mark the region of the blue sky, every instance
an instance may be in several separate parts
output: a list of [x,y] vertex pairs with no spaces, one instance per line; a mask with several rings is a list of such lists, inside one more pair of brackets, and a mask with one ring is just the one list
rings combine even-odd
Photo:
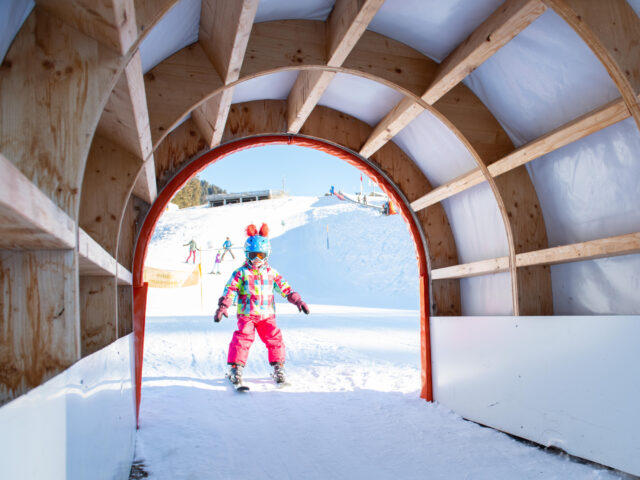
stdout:
[[[291,145],[272,145],[244,150],[224,158],[199,173],[198,177],[218,186],[230,193],[265,189],[282,190],[284,181],[285,190],[295,196],[319,196],[329,191],[331,185],[347,193],[357,193],[360,189],[360,171],[346,162],[325,153],[309,148]],[[368,178],[363,173],[363,187],[365,192],[371,190]]]

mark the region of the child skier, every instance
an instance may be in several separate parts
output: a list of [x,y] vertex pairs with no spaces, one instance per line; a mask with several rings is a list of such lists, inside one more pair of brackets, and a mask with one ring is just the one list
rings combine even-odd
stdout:
[[228,360],[230,371],[228,375],[232,383],[237,386],[242,384],[242,371],[246,363],[250,348],[254,340],[256,330],[268,349],[268,360],[274,368],[273,378],[279,384],[285,383],[285,373],[284,369],[285,351],[281,330],[277,327],[275,317],[274,290],[279,293],[302,312],[309,315],[309,308],[278,272],[268,264],[268,256],[272,251],[268,237],[268,225],[262,224],[259,233],[253,224],[247,227],[246,232],[248,236],[245,245],[246,262],[233,272],[218,302],[218,308],[214,315],[214,321],[219,323],[223,316],[228,317],[227,309],[231,306],[233,298],[237,293],[237,312],[238,326],[229,345]]

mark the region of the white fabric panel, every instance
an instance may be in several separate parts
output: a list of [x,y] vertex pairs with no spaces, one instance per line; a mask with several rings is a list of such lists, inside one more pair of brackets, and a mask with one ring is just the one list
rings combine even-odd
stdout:
[[406,44],[430,57],[439,63],[490,15],[504,0],[446,0],[386,0],[374,18],[368,28],[373,31],[382,34]]
[[509,272],[460,279],[461,299],[461,305],[462,315],[466,316],[479,315],[513,315],[513,306],[511,288],[511,276]]
[[[467,263],[492,258],[508,256],[509,252],[505,228],[495,197],[488,184],[484,183],[450,198],[442,202],[451,226],[457,249],[460,263]],[[463,315],[512,315],[513,310],[509,272],[464,279],[461,280],[461,291],[462,311]]]
[[387,86],[366,78],[338,72],[320,99],[319,104],[345,113],[361,120],[370,125],[375,125],[403,98],[402,94]]
[[134,454],[136,429],[134,393],[132,383],[133,333],[118,340],[105,348],[82,359],[60,374],[0,408],[0,477],[8,479],[66,479],[71,480],[128,478]]
[[579,36],[554,12],[547,10],[544,14],[472,73],[464,81],[485,104],[500,122],[515,144],[519,146],[575,118],[620,96],[619,92],[603,66]]
[[554,311],[556,315],[630,314],[640,314],[640,255],[637,254],[550,266],[553,292]]
[[275,20],[296,19],[318,20],[325,21],[333,8],[334,0],[260,0],[254,21],[255,23]]
[[147,35],[141,43],[139,49],[144,74],[165,59],[187,46],[198,41],[201,6],[201,0],[181,0],[161,19]]
[[35,0],[2,0],[0,3],[0,65],[4,60],[5,56],[10,46],[22,25],[35,6]]
[[640,316],[472,317],[434,317],[430,318],[435,400],[469,419],[548,446],[555,446],[575,455],[640,476],[640,416],[637,411],[640,400],[640,377],[637,370],[640,360]]
[[468,263],[497,257],[508,256],[509,252],[504,223],[494,196],[487,182],[485,182],[443,201],[442,204],[449,219],[456,244],[460,263]]
[[550,246],[563,245],[640,231],[640,135],[633,118],[623,121],[531,162],[527,166],[538,195],[546,224]]
[[436,117],[428,111],[425,111],[395,136],[392,140],[406,152],[425,175],[434,188],[476,168],[476,163],[469,151],[455,135]]
[[234,89],[232,103],[238,103],[262,99],[283,100],[287,99],[290,91],[298,75],[298,71],[289,70],[271,74],[263,75],[238,84]]

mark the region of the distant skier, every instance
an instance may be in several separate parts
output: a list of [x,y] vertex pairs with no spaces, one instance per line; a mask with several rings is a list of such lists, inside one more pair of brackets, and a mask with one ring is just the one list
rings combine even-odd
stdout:
[[229,237],[226,237],[226,239],[222,246],[224,248],[224,252],[222,254],[221,260],[223,260],[226,253],[229,252],[232,257],[235,261],[235,257],[231,249],[232,245],[233,245]]
[[189,261],[193,255],[193,262],[195,265],[196,257],[196,251],[201,249],[198,248],[196,243],[194,239],[192,239],[187,243],[182,246],[189,246],[189,255],[186,260],[185,263],[189,263]]
[[218,302],[219,306],[214,315],[214,322],[220,322],[223,316],[228,317],[227,309],[231,306],[234,295],[238,295],[237,319],[238,323],[229,346],[228,363],[230,367],[229,378],[236,387],[242,384],[242,372],[247,360],[250,348],[255,338],[255,329],[267,348],[269,362],[274,368],[273,377],[277,384],[285,384],[285,348],[281,331],[276,325],[274,291],[280,294],[297,307],[299,311],[309,314],[309,309],[306,304],[277,271],[268,264],[268,257],[271,252],[270,242],[268,238],[268,225],[262,224],[259,233],[253,224],[247,227],[246,231],[248,238],[245,243],[246,262],[233,272]]
[[221,256],[220,251],[218,251],[216,255],[214,265],[212,269],[211,274],[221,274],[220,270]]

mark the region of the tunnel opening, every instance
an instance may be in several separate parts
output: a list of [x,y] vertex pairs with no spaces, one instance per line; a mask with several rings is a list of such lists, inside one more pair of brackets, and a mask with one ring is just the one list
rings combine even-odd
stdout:
[[159,219],[173,197],[190,179],[210,165],[225,157],[247,149],[271,145],[292,145],[319,150],[348,163],[372,179],[398,208],[398,212],[405,221],[414,244],[418,263],[420,334],[420,366],[421,378],[420,397],[428,401],[433,401],[433,393],[431,363],[431,350],[429,330],[429,287],[426,244],[424,234],[410,207],[409,203],[400,190],[376,164],[347,149],[325,141],[300,135],[270,135],[251,137],[227,143],[200,156],[187,163],[167,184],[149,210],[141,227],[136,243],[133,266],[135,378],[136,406],[136,420],[139,424],[146,311],[148,286],[143,279],[143,270],[150,241]]

